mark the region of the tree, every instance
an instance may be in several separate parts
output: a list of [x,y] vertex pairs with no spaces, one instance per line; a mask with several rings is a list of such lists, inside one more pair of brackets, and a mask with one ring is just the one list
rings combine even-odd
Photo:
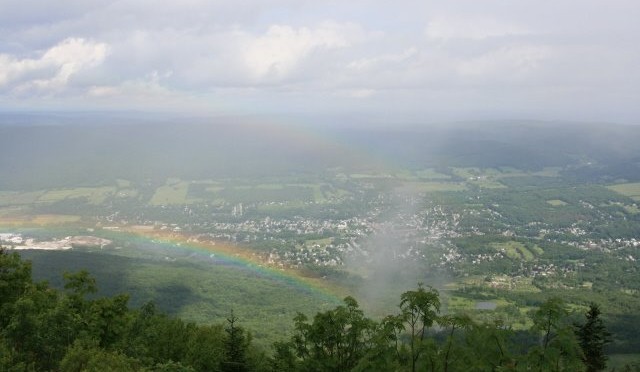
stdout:
[[465,330],[464,335],[464,350],[456,354],[457,359],[456,362],[458,366],[465,366],[459,369],[482,371],[510,370],[515,369],[516,362],[510,350],[513,346],[513,339],[514,334],[513,330],[503,325],[499,320],[492,324],[472,324],[470,329]]
[[296,356],[293,350],[292,343],[288,342],[274,342],[273,346],[273,354],[271,358],[269,358],[269,366],[272,371],[295,371],[297,368],[297,361]]
[[607,331],[601,318],[600,319],[601,312],[597,304],[591,303],[586,314],[586,322],[582,325],[576,327],[576,334],[579,340],[580,345],[584,355],[583,360],[587,367],[587,372],[592,372],[604,370],[606,366],[607,357],[604,352],[604,346],[611,342],[611,334]]
[[473,324],[471,319],[466,315],[447,315],[438,319],[438,324],[444,328],[450,327],[449,333],[447,338],[446,349],[444,350],[443,363],[443,368],[444,372],[449,371],[451,352],[452,347],[454,338],[454,334],[457,328],[458,329],[468,330]]
[[6,326],[6,322],[10,315],[13,305],[17,300],[21,296],[26,292],[32,283],[31,274],[31,266],[30,262],[24,262],[17,253],[7,253],[4,249],[0,249],[0,327]]
[[[315,314],[312,324],[308,324],[308,318],[303,314],[298,314],[294,320],[296,332],[292,339],[292,345],[296,355],[301,361],[302,370],[330,370],[345,371],[352,370],[360,360],[371,348],[371,344],[376,323],[365,317],[356,300],[348,296],[344,300],[345,305],[339,306],[335,309]],[[286,350],[280,345],[279,355],[283,357],[287,356]],[[286,362],[286,358],[279,362]]]
[[230,315],[227,319],[227,326],[225,329],[227,336],[225,342],[225,360],[223,363],[223,370],[231,372],[242,372],[247,370],[247,366],[245,353],[246,349],[246,345],[244,333],[244,329],[236,325],[238,319],[237,319],[232,310]]
[[91,302],[87,321],[90,325],[89,330],[90,335],[99,340],[100,346],[106,348],[122,338],[126,331],[128,325],[130,314],[127,305],[129,299],[129,295],[118,295],[110,298],[101,298]]
[[583,368],[581,351],[575,335],[571,327],[567,323],[568,311],[564,302],[559,298],[551,298],[542,304],[538,310],[534,313],[532,331],[542,333],[541,345],[537,347],[532,348],[529,353],[529,362],[542,370],[579,370]]
[[415,372],[417,363],[422,353],[427,349],[425,343],[425,336],[426,330],[432,326],[440,310],[440,303],[438,291],[431,287],[426,290],[420,282],[417,290],[404,292],[401,296],[400,306],[402,319],[409,326],[410,346],[410,356],[411,370]]
[[396,315],[387,315],[379,324],[375,324],[373,331],[373,336],[369,342],[371,345],[367,353],[360,361],[354,370],[359,371],[382,370],[389,370],[393,371],[401,369],[402,364],[406,364],[406,357],[405,348],[401,340],[404,330],[404,322],[402,316]]
[[76,341],[66,354],[60,364],[60,370],[67,372],[75,372],[124,371],[122,372],[133,371],[137,371],[141,369],[141,362],[135,359],[118,352],[110,352],[100,347],[96,341]]
[[210,371],[219,370],[225,356],[225,339],[223,329],[221,325],[202,325],[193,329],[190,333],[186,355],[187,364],[199,371]]

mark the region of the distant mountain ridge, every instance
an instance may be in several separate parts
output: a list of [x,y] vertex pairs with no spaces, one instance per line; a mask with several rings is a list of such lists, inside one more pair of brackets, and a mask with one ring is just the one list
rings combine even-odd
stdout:
[[[0,172],[12,177],[2,177],[0,189],[32,189],[73,185],[103,185],[119,178],[141,181],[162,182],[168,177],[195,179],[265,175],[281,175],[300,171],[314,173],[337,167],[352,170],[384,169],[390,165],[411,169],[454,167],[478,167],[482,168],[511,167],[527,170],[539,170],[545,167],[563,167],[568,176],[578,178],[619,178],[629,180],[640,180],[640,127],[616,125],[574,125],[522,122],[472,123],[368,128],[348,125],[317,128],[315,132],[303,127],[256,123],[249,120],[207,121],[195,119],[191,122],[170,119],[103,117],[80,116],[67,119],[55,116],[50,119],[57,125],[46,125],[48,119],[43,116],[19,116],[14,115],[0,116]],[[300,129],[294,137],[290,133]]]

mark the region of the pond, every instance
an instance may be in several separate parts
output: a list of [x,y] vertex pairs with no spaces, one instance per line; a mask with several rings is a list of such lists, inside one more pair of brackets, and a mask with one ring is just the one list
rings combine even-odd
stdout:
[[485,301],[481,302],[477,302],[475,308],[479,310],[495,310],[497,306],[498,305],[494,302]]

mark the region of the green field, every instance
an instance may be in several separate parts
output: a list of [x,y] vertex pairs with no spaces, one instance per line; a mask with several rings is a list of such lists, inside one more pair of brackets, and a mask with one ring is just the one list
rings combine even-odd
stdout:
[[446,182],[404,182],[400,187],[396,187],[396,191],[400,192],[417,193],[415,192],[423,193],[446,192],[464,191],[466,189],[465,185],[460,183]]
[[131,181],[122,179],[117,179],[116,182],[117,187],[120,188],[127,188],[131,187]]
[[464,179],[465,180],[482,175],[482,171],[478,168],[474,167],[462,168],[457,167],[452,169],[453,173],[457,176]]
[[498,243],[492,243],[491,246],[499,251],[504,250],[506,255],[510,258],[520,260],[530,261],[534,259],[534,254],[530,250],[526,248],[524,244],[516,241],[508,241],[510,242]]
[[464,179],[467,184],[486,189],[494,189],[505,188],[507,187],[498,180],[504,174],[501,170],[493,168],[482,169],[474,167],[469,168],[453,168],[452,171],[457,177]]
[[136,198],[139,194],[139,193],[137,189],[129,188],[124,188],[122,189],[118,189],[115,196],[119,198]]
[[618,193],[629,197],[637,201],[640,201],[640,182],[635,183],[631,183],[619,184],[607,186],[610,189]]
[[307,240],[304,242],[304,246],[308,248],[311,248],[317,245],[317,246],[321,247],[325,247],[333,242],[334,238],[328,237],[330,238],[316,239]]
[[623,207],[626,212],[630,214],[640,214],[640,208],[638,205],[634,204],[632,205],[624,205]]
[[498,181],[484,176],[477,177],[479,178],[468,180],[467,182],[478,187],[488,189],[498,189],[504,188],[508,187]]
[[349,174],[349,177],[353,179],[389,179],[393,177],[390,174],[386,173],[380,173],[377,172],[373,173],[355,173]]
[[39,197],[37,201],[39,203],[48,203],[60,201],[67,199],[86,198],[89,204],[98,205],[103,204],[107,197],[113,195],[117,188],[106,186],[104,187],[84,187],[49,190]]
[[1,191],[0,192],[0,206],[25,205],[33,204],[43,195],[44,191],[27,192]]
[[25,215],[17,217],[11,216],[4,216],[0,217],[0,226],[26,226],[24,227],[33,226],[60,225],[75,223],[81,221],[82,217],[77,215],[47,214],[37,214],[33,215]]
[[550,199],[552,200],[547,200],[546,202],[551,205],[555,207],[558,207],[567,205],[569,204],[559,199]]
[[187,194],[189,187],[189,182],[177,180],[167,180],[167,182],[164,186],[158,187],[149,202],[152,205],[176,205],[187,204]]
[[446,180],[451,178],[451,176],[441,173],[437,172],[437,171],[431,168],[427,169],[421,170],[415,172],[416,177],[427,180]]

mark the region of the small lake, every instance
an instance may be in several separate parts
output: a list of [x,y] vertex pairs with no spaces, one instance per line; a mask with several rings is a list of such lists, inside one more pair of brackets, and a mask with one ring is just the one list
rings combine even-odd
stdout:
[[497,306],[498,305],[494,302],[482,301],[484,302],[477,302],[475,308],[479,310],[495,310]]

